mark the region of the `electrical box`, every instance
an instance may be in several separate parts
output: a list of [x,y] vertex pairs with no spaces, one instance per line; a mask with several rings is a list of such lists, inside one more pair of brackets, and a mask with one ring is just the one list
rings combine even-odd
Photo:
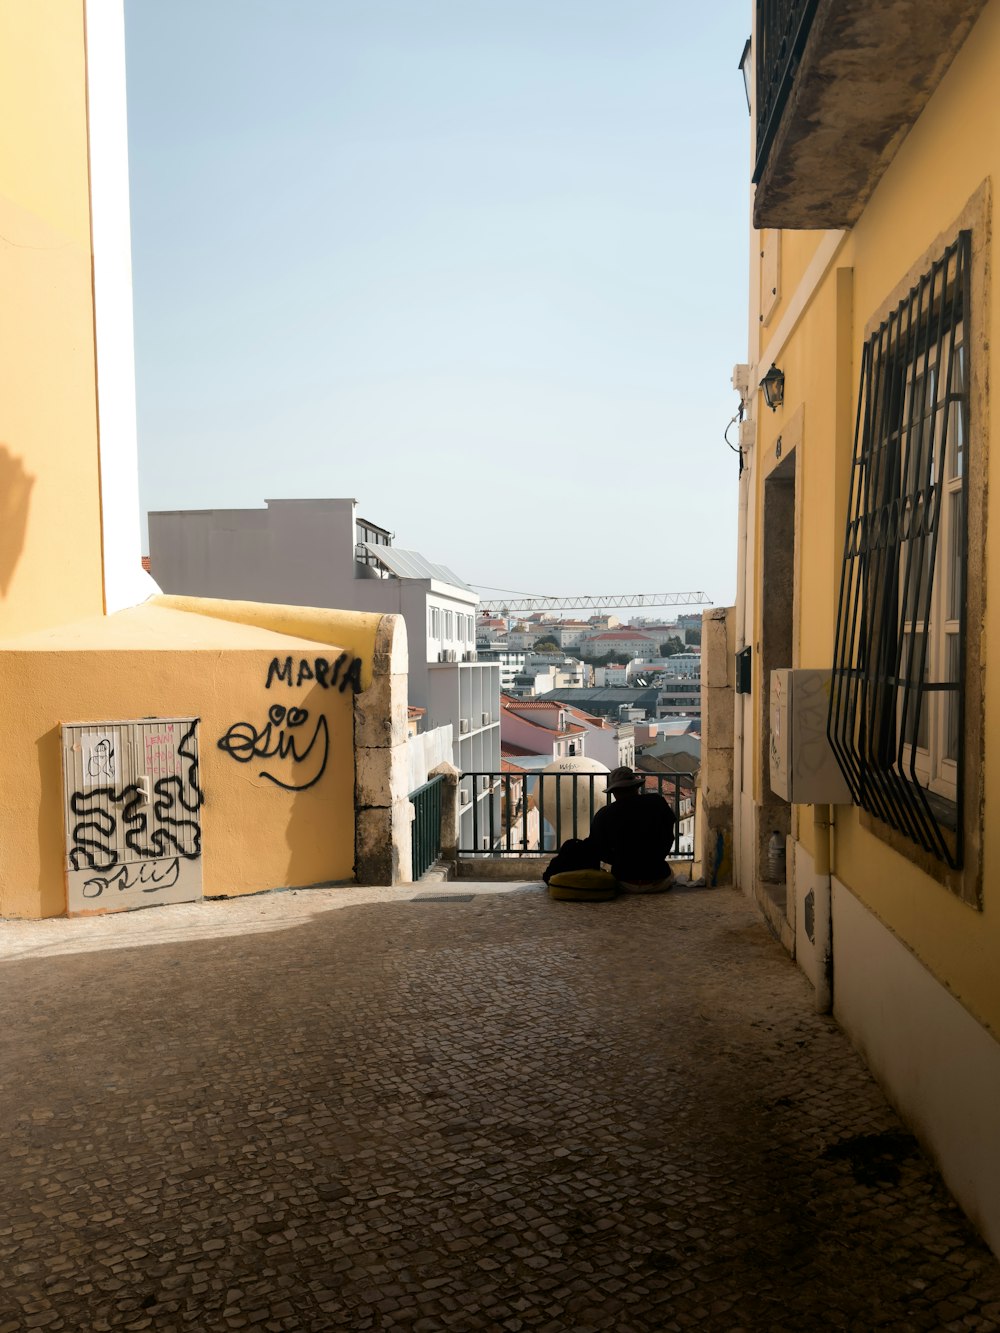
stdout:
[[750,694],[752,690],[752,645],[747,645],[736,653],[735,690],[737,694]]
[[770,783],[772,791],[782,799],[794,804],[851,804],[852,796],[828,739],[827,730],[832,675],[829,669],[781,669],[770,672]]
[[148,718],[133,720],[62,724],[62,739],[67,915],[120,911],[202,898],[201,826],[200,811],[203,799],[198,780],[198,720],[193,718]]

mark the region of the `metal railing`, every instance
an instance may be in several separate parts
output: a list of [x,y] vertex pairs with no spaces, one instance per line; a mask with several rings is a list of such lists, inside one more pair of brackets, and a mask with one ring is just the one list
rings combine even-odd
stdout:
[[441,827],[442,799],[445,781],[443,775],[432,779],[411,793],[409,798],[414,807],[414,816],[411,826],[412,878],[415,882],[436,860],[441,848]]
[[758,0],[755,35],[756,53],[756,156],[752,180],[756,183],[760,179],[792,88],[795,76],[816,11],[818,0]]
[[[463,856],[551,856],[568,837],[586,837],[595,812],[604,802],[608,773],[553,773],[468,771],[461,774],[460,789],[468,794],[460,808],[458,855]],[[675,818],[675,845],[668,858],[672,861],[694,860],[695,836],[695,775],[688,773],[643,773],[647,790],[664,796],[670,804]]]

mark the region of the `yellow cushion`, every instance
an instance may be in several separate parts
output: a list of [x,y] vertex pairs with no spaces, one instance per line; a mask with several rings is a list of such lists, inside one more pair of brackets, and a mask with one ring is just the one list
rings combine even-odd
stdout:
[[566,901],[606,901],[617,896],[618,886],[613,876],[606,871],[593,869],[563,872],[552,876],[549,882],[549,895],[554,899]]

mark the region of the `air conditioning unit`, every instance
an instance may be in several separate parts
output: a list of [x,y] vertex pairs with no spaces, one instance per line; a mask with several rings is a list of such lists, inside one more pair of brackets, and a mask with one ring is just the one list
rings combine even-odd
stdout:
[[491,720],[489,712],[483,712],[481,715],[481,725],[485,726],[489,725]]
[[487,776],[483,776],[481,779],[481,791],[486,792],[490,790],[490,778]]
[[461,799],[461,803],[463,806],[469,804],[471,800],[471,796],[469,792],[463,789],[462,788],[460,795]]
[[457,661],[457,651],[454,649],[447,649],[445,652],[445,660],[449,662],[453,662]]
[[459,724],[460,733],[464,734],[469,732],[470,728],[470,724],[468,719],[462,718]]

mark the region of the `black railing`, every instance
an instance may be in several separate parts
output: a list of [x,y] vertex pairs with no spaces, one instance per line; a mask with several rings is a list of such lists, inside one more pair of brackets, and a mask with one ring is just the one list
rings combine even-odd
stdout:
[[776,133],[789,97],[819,0],[758,0],[755,35],[756,53],[756,156],[753,181],[757,182],[762,174]]
[[[460,776],[459,855],[464,856],[551,856],[568,837],[586,837],[595,811],[604,804],[608,773],[553,773],[469,771]],[[695,776],[690,773],[644,773],[646,790],[662,794],[671,805],[675,820],[675,845],[668,858],[673,861],[694,860]]]
[[411,826],[412,878],[415,882],[437,859],[441,846],[440,830],[441,826],[442,798],[445,780],[442,775],[434,778],[411,793],[409,798],[414,807],[414,816]]

